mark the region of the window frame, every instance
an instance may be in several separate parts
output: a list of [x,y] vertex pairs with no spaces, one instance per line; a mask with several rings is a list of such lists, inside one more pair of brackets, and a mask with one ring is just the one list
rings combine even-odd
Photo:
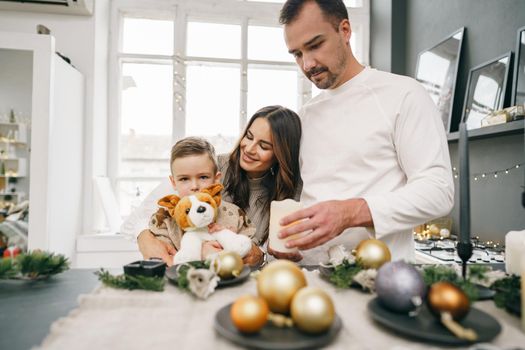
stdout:
[[[299,109],[311,96],[311,83],[303,75],[294,62],[270,61],[248,59],[247,35],[249,25],[280,27],[276,13],[282,8],[282,3],[263,3],[233,0],[201,0],[197,1],[187,0],[113,0],[110,6],[110,19],[108,94],[108,158],[107,172],[113,187],[116,190],[120,181],[139,180],[161,180],[165,177],[123,176],[119,173],[120,156],[121,100],[122,87],[121,82],[122,72],[121,68],[123,63],[140,63],[173,64],[174,79],[173,88],[172,143],[184,137],[186,123],[185,100],[185,92],[181,85],[176,83],[177,79],[186,80],[185,63],[206,63],[211,64],[232,63],[239,64],[241,69],[240,83],[239,130],[243,130],[247,120],[248,80],[247,74],[249,65],[296,70],[298,78],[298,88],[297,104]],[[188,22],[202,22],[226,24],[236,24],[241,26],[241,59],[226,59],[191,56],[186,56],[186,31]],[[172,55],[132,54],[122,52],[122,30],[124,17],[174,20],[174,50]],[[363,6],[359,8],[348,8],[351,25],[355,25],[362,34],[356,42],[358,47],[353,49],[363,53],[362,64],[369,65],[370,17],[370,0],[363,0]]]

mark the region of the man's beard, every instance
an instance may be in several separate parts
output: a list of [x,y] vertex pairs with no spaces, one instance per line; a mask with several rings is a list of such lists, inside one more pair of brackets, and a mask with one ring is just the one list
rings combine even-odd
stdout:
[[[314,68],[307,72],[306,73],[307,78],[318,88],[321,89],[327,89],[331,87],[335,82],[337,78],[337,75],[329,71],[327,67],[314,67]],[[326,76],[323,80],[319,81],[315,81],[311,76],[322,72],[326,72]]]
[[[337,59],[337,63],[334,72],[329,70],[327,66],[318,66],[311,69],[305,73],[306,77],[320,89],[329,89],[335,85],[340,75],[343,73],[348,62],[348,58],[344,50],[341,46]],[[326,72],[326,77],[322,80],[317,82],[312,79],[312,75],[317,74],[322,72]]]

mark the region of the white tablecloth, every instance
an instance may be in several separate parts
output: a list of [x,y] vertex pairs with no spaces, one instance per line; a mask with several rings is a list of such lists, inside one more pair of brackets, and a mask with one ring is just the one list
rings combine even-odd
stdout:
[[[133,291],[119,290],[100,286],[92,294],[80,296],[80,305],[65,318],[57,320],[52,326],[49,334],[41,345],[41,349],[189,349],[193,350],[210,349],[235,349],[239,348],[216,333],[213,327],[215,312],[243,294],[256,294],[256,281],[252,278],[243,284],[233,287],[219,289],[206,300],[198,300],[190,294],[182,291],[167,282],[164,292]],[[367,312],[367,304],[373,295],[352,289],[348,290],[338,289],[319,277],[318,273],[305,271],[309,285],[317,286],[324,289],[333,297],[337,312],[343,321],[343,330],[326,349],[390,349],[394,350],[409,349],[439,349],[440,347],[418,342],[399,336],[374,322]],[[496,307],[492,301],[476,302],[474,306],[496,317],[502,325],[502,332],[490,343],[502,349],[525,348],[525,333],[521,332],[519,319]]]

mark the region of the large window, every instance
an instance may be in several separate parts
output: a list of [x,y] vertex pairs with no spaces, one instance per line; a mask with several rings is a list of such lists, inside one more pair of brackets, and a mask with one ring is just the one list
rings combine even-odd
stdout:
[[[272,104],[279,104],[297,111],[302,104],[318,92],[302,75],[285,46],[282,29],[277,22],[278,14],[283,1],[275,0],[221,0],[184,1],[180,0],[114,0],[112,4],[112,46],[111,65],[113,87],[110,91],[110,134],[109,175],[114,181],[122,216],[126,216],[163,178],[169,175],[169,156],[171,146],[180,138],[191,135],[205,137],[214,144],[218,153],[230,151],[250,116],[259,108]],[[358,59],[364,64],[368,64],[368,45],[369,9],[368,0],[346,0],[353,30],[351,45]]]

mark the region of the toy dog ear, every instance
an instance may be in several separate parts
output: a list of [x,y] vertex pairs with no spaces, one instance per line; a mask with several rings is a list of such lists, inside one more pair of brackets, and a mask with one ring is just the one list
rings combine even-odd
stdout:
[[221,192],[224,188],[222,184],[217,183],[209,186],[201,191],[201,192],[206,193],[212,196],[212,197],[215,201],[217,205],[217,207],[219,207],[221,202]]
[[162,198],[158,201],[158,205],[167,208],[170,215],[170,216],[174,217],[175,212],[175,208],[179,201],[180,201],[180,197],[176,195],[169,195]]

